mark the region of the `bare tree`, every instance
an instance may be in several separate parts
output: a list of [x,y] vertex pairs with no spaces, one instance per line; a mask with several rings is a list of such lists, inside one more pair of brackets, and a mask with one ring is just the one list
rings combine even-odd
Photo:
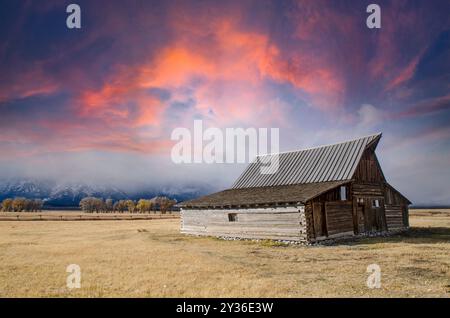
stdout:
[[165,214],[168,210],[171,211],[171,208],[178,202],[175,200],[173,200],[166,197],[162,197],[160,200],[159,205],[160,203],[160,210],[162,214]]
[[102,198],[94,198],[94,208],[96,213],[104,212],[106,211],[106,207],[105,203]]
[[40,199],[36,199],[34,200],[33,201],[33,211],[42,211],[43,203],[44,202]]
[[127,208],[127,206],[126,201],[122,200],[117,201],[114,205],[114,211],[119,211],[117,212],[123,213]]
[[151,209],[153,204],[151,200],[144,199],[140,199],[137,204],[136,207],[137,210],[141,213],[150,212]]
[[33,200],[28,199],[24,199],[24,211],[28,212],[32,212],[34,209],[34,207]]
[[92,202],[90,197],[86,197],[82,199],[81,200],[79,204],[79,205],[82,211],[90,213],[93,212]]
[[126,202],[127,208],[129,213],[134,213],[136,208],[136,205],[134,201],[132,200],[127,200]]
[[14,199],[12,203],[13,211],[17,212],[21,212],[21,211],[25,210],[25,209],[27,205],[26,199],[22,197],[18,197]]
[[110,199],[106,199],[105,204],[106,212],[111,212],[113,209],[113,200],[109,198]]
[[159,208],[159,197],[155,197],[151,199],[150,198],[151,206],[152,206],[151,210],[153,210],[155,214],[157,211],[158,206]]
[[90,197],[84,197],[80,202],[80,206],[83,211],[90,213],[96,212],[97,213],[103,212],[107,211],[106,205],[102,198]]
[[2,211],[6,212],[10,212],[13,211],[13,199],[9,198],[7,198],[2,201]]

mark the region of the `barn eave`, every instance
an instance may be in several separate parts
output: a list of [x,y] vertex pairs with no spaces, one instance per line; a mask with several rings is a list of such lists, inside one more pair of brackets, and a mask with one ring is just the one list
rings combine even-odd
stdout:
[[338,181],[292,185],[268,187],[250,188],[230,189],[204,196],[200,198],[180,203],[178,206],[185,209],[217,209],[242,208],[265,207],[296,206],[305,204],[310,200],[324,193],[342,185],[348,184],[351,180]]

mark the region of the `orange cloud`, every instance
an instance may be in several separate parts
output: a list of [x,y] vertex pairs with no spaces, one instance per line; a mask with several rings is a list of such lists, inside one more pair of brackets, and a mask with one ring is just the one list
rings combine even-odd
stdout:
[[278,60],[273,63],[268,65],[263,71],[268,75],[280,82],[289,82],[294,86],[304,91],[310,95],[313,105],[322,109],[334,109],[341,105],[345,87],[343,82],[337,74],[333,70],[322,67],[313,66],[309,61],[301,56],[296,56],[289,61]]
[[[98,89],[91,89],[81,93],[77,103],[79,116],[102,120],[111,127],[133,127],[137,128],[150,126],[154,128],[151,133],[147,133],[146,138],[167,138],[171,135],[163,128],[170,126],[170,118],[173,114],[167,112],[171,103],[190,99],[194,100],[194,107],[184,110],[182,115],[185,120],[190,120],[199,114],[216,126],[227,126],[236,124],[267,127],[287,123],[289,117],[287,113],[288,105],[280,102],[278,96],[270,92],[268,84],[272,81],[289,84],[304,92],[311,101],[312,106],[327,110],[333,110],[341,105],[345,86],[335,69],[328,67],[323,58],[302,51],[286,54],[272,42],[267,34],[246,30],[239,23],[238,18],[219,16],[196,22],[182,20],[171,17],[174,39],[143,61],[134,65],[118,67],[116,72]],[[161,89],[170,92],[171,98],[163,101],[151,93],[151,89]],[[137,132],[131,132],[136,140],[140,140]]]
[[156,125],[166,106],[160,103],[158,99],[147,92],[138,77],[130,75],[138,72],[132,67],[129,69],[123,69],[111,80],[98,90],[90,90],[83,92],[77,103],[78,110],[78,114],[83,117],[96,117],[111,124],[115,124],[133,126]]
[[[270,60],[277,51],[275,47],[271,46],[267,37],[259,34],[240,31],[227,20],[216,21],[211,43],[206,47],[198,43],[193,38],[189,41],[182,37],[164,48],[154,57],[138,66],[124,67],[99,90],[91,90],[83,93],[79,102],[80,106],[79,114],[83,116],[115,116],[119,120],[127,118],[132,125],[158,124],[167,106],[146,93],[148,89],[153,88],[169,89],[174,92],[189,87],[194,90],[193,95],[196,99],[196,110],[205,114],[211,110],[225,121],[234,118],[248,120],[257,112],[259,113],[264,102],[262,83],[262,77],[266,72],[267,65],[271,64]],[[130,109],[126,105],[131,103],[138,105],[139,115],[131,119]]]

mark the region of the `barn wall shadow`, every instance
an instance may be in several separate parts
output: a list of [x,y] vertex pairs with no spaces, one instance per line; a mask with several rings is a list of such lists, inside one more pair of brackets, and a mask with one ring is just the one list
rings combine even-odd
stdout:
[[450,243],[450,227],[411,227],[408,231],[400,233],[385,237],[362,237],[347,241],[338,242],[337,245],[354,245],[365,244],[392,243],[397,243],[401,242],[411,244],[429,244],[446,243]]

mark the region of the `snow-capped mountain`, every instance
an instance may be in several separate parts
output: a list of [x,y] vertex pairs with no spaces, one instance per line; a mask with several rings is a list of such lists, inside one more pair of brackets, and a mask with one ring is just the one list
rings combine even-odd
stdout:
[[76,182],[59,183],[52,181],[28,180],[8,180],[6,181],[0,181],[0,199],[19,197],[43,199],[46,206],[78,206],[81,199],[90,196],[99,197],[104,199],[111,198],[112,200],[149,198],[162,195],[174,198],[179,202],[199,196],[211,191],[209,187],[205,186],[197,186],[183,187],[179,186],[169,187],[144,187],[140,190],[130,192],[117,187]]
[[41,198],[49,197],[52,187],[52,183],[47,181],[23,180],[8,180],[0,183],[0,199],[11,197]]
[[48,197],[44,199],[47,204],[59,206],[77,206],[81,200],[85,197],[94,196],[92,197],[110,198],[114,200],[118,200],[127,198],[128,194],[118,188],[94,185],[89,185],[81,183],[70,183],[66,184],[60,184],[56,185],[52,188]]

